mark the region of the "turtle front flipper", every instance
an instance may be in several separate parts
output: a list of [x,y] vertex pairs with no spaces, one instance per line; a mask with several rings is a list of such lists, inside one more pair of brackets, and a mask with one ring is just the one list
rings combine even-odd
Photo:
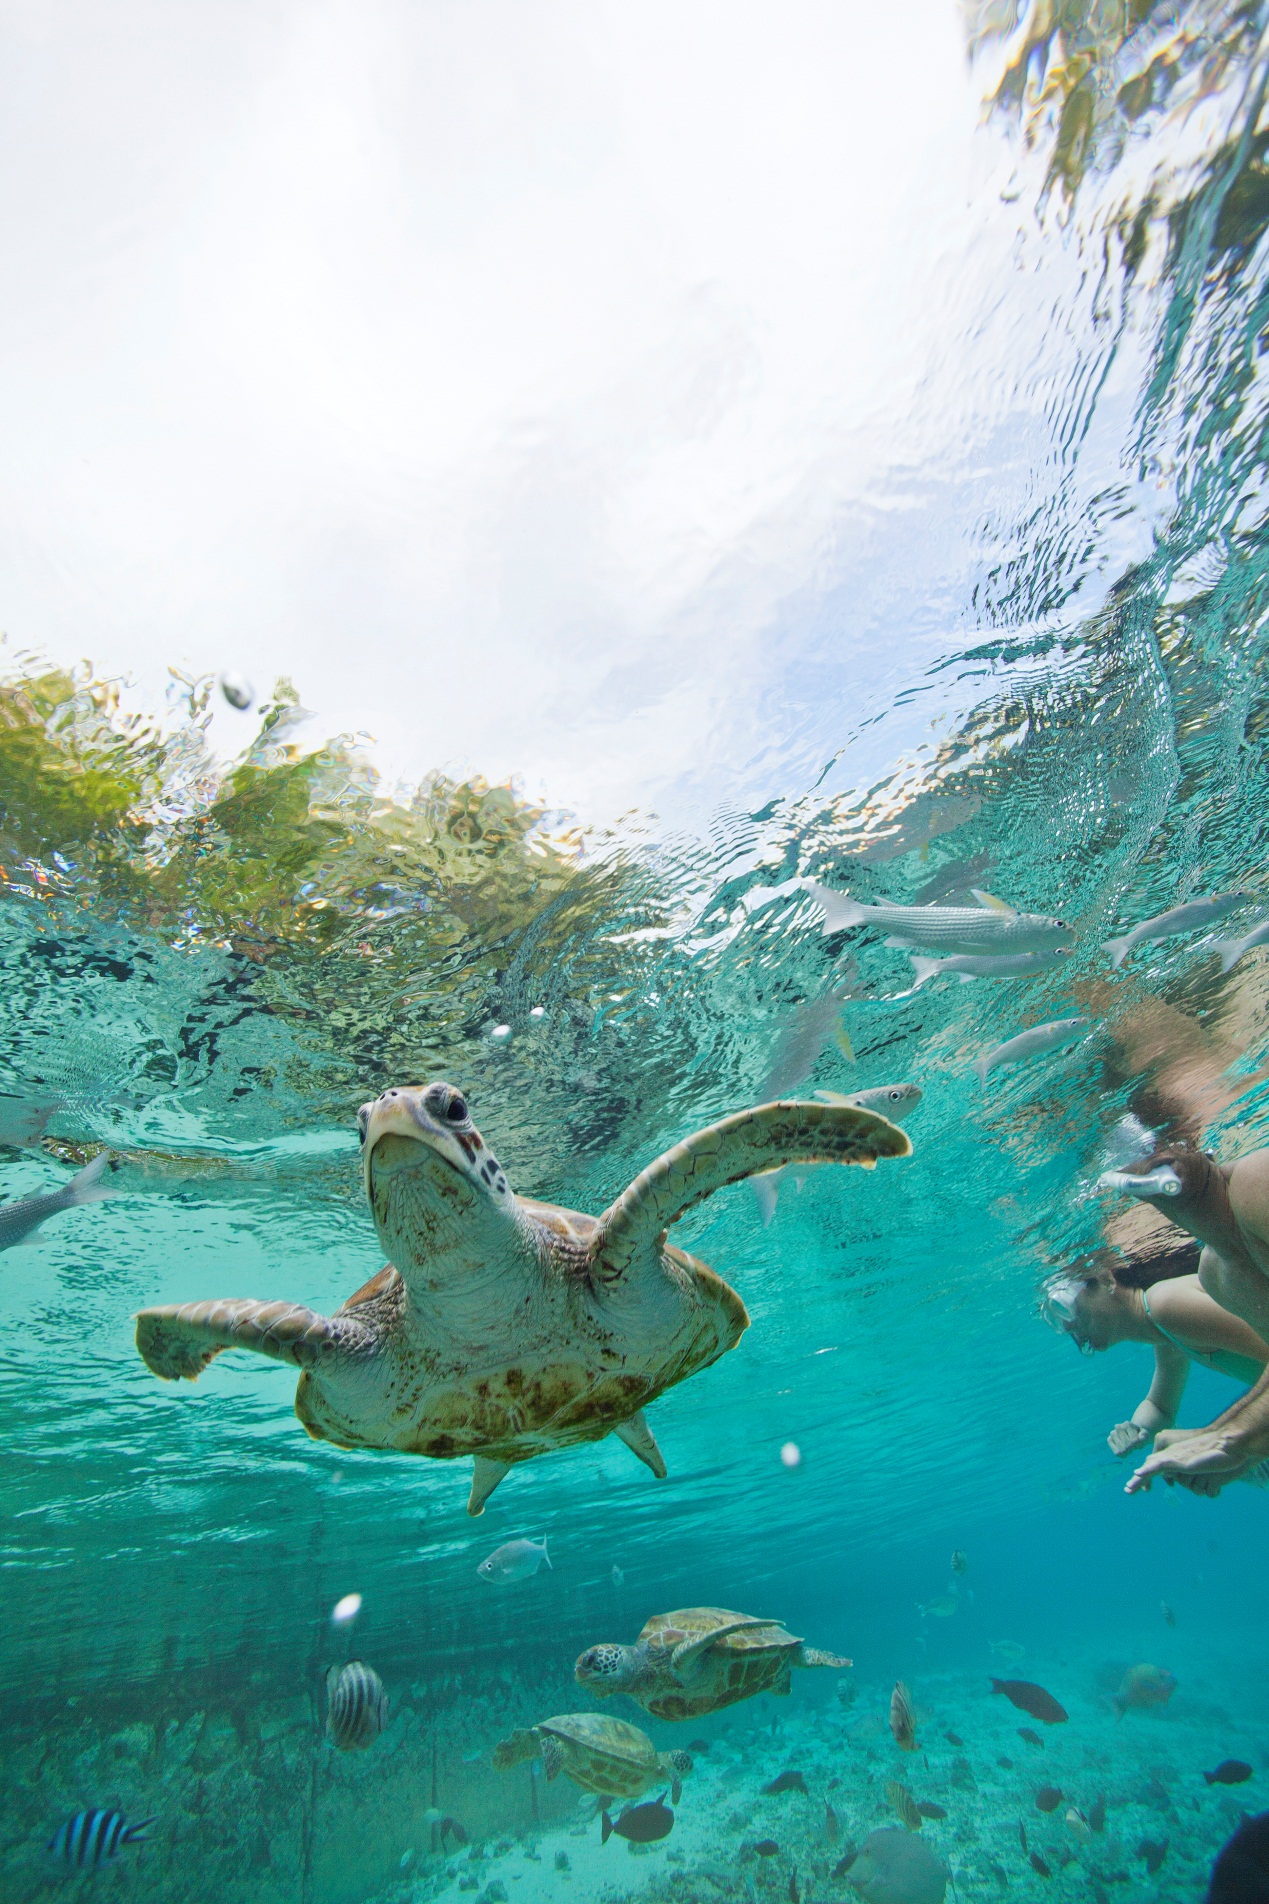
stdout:
[[641,1409],[634,1415],[615,1425],[613,1432],[637,1457],[647,1465],[658,1479],[666,1479],[668,1472],[664,1458]]
[[313,1368],[340,1350],[371,1346],[372,1337],[364,1325],[351,1318],[328,1318],[298,1304],[231,1299],[148,1308],[136,1315],[136,1343],[141,1356],[153,1373],[166,1380],[195,1379],[215,1356],[228,1348],[243,1348],[304,1369]]
[[685,1639],[674,1648],[669,1661],[671,1675],[681,1685],[686,1685],[695,1675],[706,1653],[716,1644],[733,1633],[754,1628],[777,1626],[778,1622],[746,1617],[714,1627],[698,1637]]
[[602,1287],[617,1284],[639,1258],[657,1250],[664,1231],[698,1203],[726,1185],[788,1163],[852,1163],[871,1169],[878,1159],[910,1156],[913,1147],[906,1133],[882,1116],[856,1107],[804,1101],[779,1101],[734,1114],[688,1138],[648,1165],[604,1214],[589,1250],[588,1265],[594,1282]]

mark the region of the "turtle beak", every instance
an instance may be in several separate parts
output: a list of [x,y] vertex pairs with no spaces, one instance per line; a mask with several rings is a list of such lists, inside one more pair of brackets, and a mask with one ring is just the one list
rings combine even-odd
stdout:
[[403,1138],[436,1151],[464,1176],[469,1173],[470,1157],[457,1133],[444,1127],[430,1113],[425,1103],[423,1090],[413,1087],[393,1088],[360,1108],[358,1119],[362,1148],[363,1183],[368,1200],[372,1200],[371,1174],[373,1157],[379,1141],[388,1136]]

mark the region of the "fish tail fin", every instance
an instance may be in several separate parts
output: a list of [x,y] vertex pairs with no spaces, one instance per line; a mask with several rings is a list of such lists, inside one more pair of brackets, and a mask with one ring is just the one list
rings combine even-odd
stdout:
[[847,895],[825,887],[817,882],[810,881],[807,888],[824,912],[823,932],[826,937],[844,929],[862,924],[867,920],[867,909]]
[[606,1844],[614,1828],[610,1813],[606,1810],[602,1813],[601,1834],[601,1844]]
[[103,1151],[84,1168],[77,1173],[64,1188],[69,1207],[73,1207],[92,1202],[110,1199],[118,1193],[100,1181],[113,1162],[110,1151]]
[[998,1694],[1002,1692],[1003,1688],[1003,1682],[993,1677],[990,1681],[991,1690],[993,1694]]
[[1218,939],[1214,942],[1213,949],[1220,954],[1222,973],[1228,973],[1241,956],[1244,949],[1244,941]]
[[1216,1782],[1214,1774],[1205,1771],[1203,1775],[1206,1782],[1209,1786]]
[[976,1062],[973,1068],[979,1079],[981,1085],[986,1088],[987,1075],[988,1071],[987,1057],[985,1056]]
[[546,1568],[553,1571],[553,1567],[547,1549],[547,1545],[548,1537],[544,1536],[541,1541],[540,1546],[541,1559],[545,1564]]
[[775,1214],[779,1191],[780,1171],[768,1171],[752,1176],[749,1180],[752,1191],[758,1203],[763,1228],[769,1227]]
[[1132,935],[1128,934],[1103,942],[1103,947],[1111,956],[1112,968],[1117,969],[1121,966],[1131,946]]
[[157,1822],[157,1816],[153,1816],[127,1826],[121,1835],[121,1842],[129,1844],[146,1843],[150,1842],[147,1835],[149,1828]]
[[942,962],[938,959],[915,954],[911,954],[915,977],[915,990],[939,973]]

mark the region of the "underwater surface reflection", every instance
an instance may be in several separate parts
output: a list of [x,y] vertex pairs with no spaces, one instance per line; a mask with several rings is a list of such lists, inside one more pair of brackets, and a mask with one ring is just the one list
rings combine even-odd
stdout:
[[[0,1132],[8,1325],[0,1381],[5,1438],[3,1891],[16,1900],[92,1891],[238,1904],[621,1898],[941,1904],[942,1898],[1201,1899],[1217,1851],[1269,1803],[1265,1470],[1254,1433],[1210,1502],[1178,1487],[1124,1495],[1160,1429],[1207,1424],[1260,1378],[1265,1345],[1198,1281],[1211,1177],[1186,1175],[1200,1149],[1229,1167],[1269,1145],[1265,408],[1269,182],[1262,9],[992,5],[966,10],[986,187],[922,398],[955,451],[895,456],[889,480],[771,631],[771,668],[799,655],[726,787],[681,766],[676,808],[601,827],[473,775],[388,782],[360,740],[309,741],[294,686],[176,676],[167,705],[139,714],[114,682],[10,649],[0,687]],[[1243,1164],[1238,1235],[1251,1236],[1264,1191]],[[216,722],[229,704],[251,737],[228,757]],[[1226,1248],[1235,1309],[1256,1279]],[[845,627],[879,654],[863,683]],[[1227,1875],[1214,1899],[1269,1895]]]

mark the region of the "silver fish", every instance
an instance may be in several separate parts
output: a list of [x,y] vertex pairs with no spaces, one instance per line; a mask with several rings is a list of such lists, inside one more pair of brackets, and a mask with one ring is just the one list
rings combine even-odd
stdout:
[[43,1223],[56,1214],[89,1203],[108,1199],[117,1194],[100,1181],[112,1160],[110,1154],[103,1151],[64,1185],[53,1191],[38,1193],[0,1207],[0,1251],[27,1243]]
[[1269,916],[1261,920],[1242,940],[1216,940],[1212,948],[1220,954],[1222,972],[1227,972],[1252,948],[1269,942]]
[[477,1570],[479,1576],[489,1583],[504,1583],[522,1580],[536,1575],[544,1565],[547,1570],[553,1570],[547,1550],[547,1537],[538,1544],[524,1538],[503,1543],[478,1565]]
[[360,1660],[353,1660],[341,1668],[332,1665],[326,1677],[328,1707],[325,1736],[341,1751],[363,1749],[371,1745],[384,1729],[388,1715],[388,1701],[386,1691],[377,1673]]
[[149,1842],[144,1833],[156,1820],[150,1817],[130,1826],[121,1811],[89,1808],[77,1812],[62,1825],[46,1847],[58,1860],[74,1870],[94,1870],[115,1860],[124,1846]]
[[1131,951],[1140,944],[1191,931],[1199,927],[1213,924],[1240,906],[1253,900],[1256,895],[1241,891],[1234,891],[1193,901],[1167,911],[1142,922],[1126,934],[1106,940],[1103,948],[1111,953],[1112,967],[1117,970]]
[[757,1089],[756,1102],[763,1103],[773,1101],[793,1092],[811,1074],[826,1044],[833,1041],[846,1057],[853,1060],[854,1055],[842,1017],[843,1006],[850,994],[850,986],[832,989],[820,999],[807,1001],[792,1008],[782,1020],[768,1070]]
[[1032,976],[1059,963],[1069,956],[1069,947],[1056,947],[1050,951],[1041,953],[981,954],[958,954],[941,960],[911,953],[918,988],[932,978],[945,974],[956,974],[963,983],[978,977],[1003,979]]
[[1092,1026],[1087,1017],[1073,1016],[1068,1018],[1036,1026],[995,1047],[977,1062],[974,1069],[984,1084],[988,1073],[999,1066],[1015,1064],[1059,1049],[1082,1038]]
[[889,904],[865,905],[810,880],[806,887],[825,912],[823,931],[827,936],[852,926],[869,925],[893,935],[891,942],[905,949],[915,944],[951,954],[1041,953],[1072,944],[1076,934],[1062,919],[1019,913],[984,894],[978,908],[909,907]]
[[[871,1087],[853,1094],[842,1094],[827,1090],[819,1090],[814,1094],[817,1099],[833,1105],[861,1109],[879,1114],[897,1124],[913,1110],[922,1097],[922,1089],[911,1082],[888,1086]],[[753,1175],[749,1181],[759,1205],[763,1226],[768,1227],[773,1218],[781,1186],[789,1178],[800,1191],[810,1171],[839,1168],[832,1164],[803,1163],[782,1166]]]

